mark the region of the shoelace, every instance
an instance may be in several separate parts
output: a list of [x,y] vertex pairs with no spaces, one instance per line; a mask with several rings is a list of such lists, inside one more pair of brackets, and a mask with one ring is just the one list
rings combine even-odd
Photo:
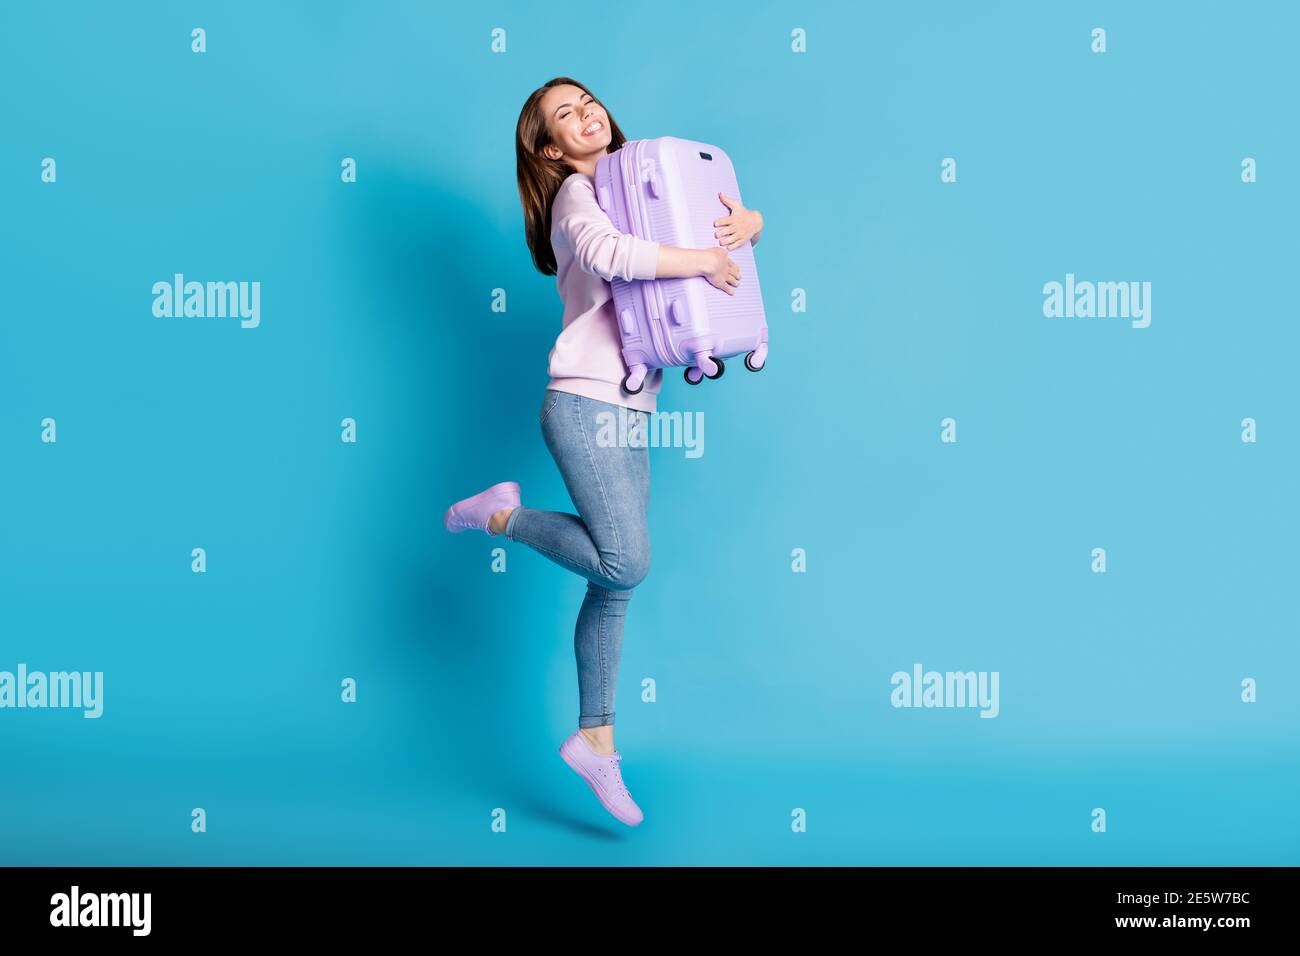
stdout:
[[621,778],[618,761],[621,761],[622,754],[616,752],[611,755],[614,762],[610,765],[622,793],[630,798],[630,793],[625,786]]
[[[604,754],[598,755],[608,761],[607,766],[615,780],[617,780],[619,790],[631,800],[631,795],[623,783],[619,767],[619,763],[622,758],[622,754],[616,751],[610,754]],[[604,770],[599,770],[602,776],[606,775]]]

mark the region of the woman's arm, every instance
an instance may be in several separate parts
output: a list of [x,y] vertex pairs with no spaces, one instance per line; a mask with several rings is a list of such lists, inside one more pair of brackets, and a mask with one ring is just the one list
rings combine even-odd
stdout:
[[660,244],[657,257],[655,278],[680,278],[702,276],[712,266],[712,250],[685,248]]
[[691,277],[703,276],[714,286],[733,295],[740,281],[740,267],[728,255],[726,250],[721,248],[693,249],[659,244],[655,278]]
[[556,239],[563,237],[573,251],[575,260],[583,271],[610,281],[616,276],[625,280],[703,276],[713,285],[732,294],[740,279],[739,267],[722,248],[698,249],[670,246],[619,232],[596,201],[592,184],[587,178],[574,176],[558,193],[553,205]]

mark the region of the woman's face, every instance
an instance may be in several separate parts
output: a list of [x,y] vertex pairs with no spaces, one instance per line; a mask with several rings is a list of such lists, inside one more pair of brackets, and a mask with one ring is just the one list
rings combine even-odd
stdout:
[[543,149],[543,153],[552,160],[567,160],[571,163],[574,158],[584,159],[594,153],[604,154],[611,141],[608,117],[605,110],[590,94],[575,86],[561,85],[549,89],[541,99],[540,106],[546,121],[551,140]]

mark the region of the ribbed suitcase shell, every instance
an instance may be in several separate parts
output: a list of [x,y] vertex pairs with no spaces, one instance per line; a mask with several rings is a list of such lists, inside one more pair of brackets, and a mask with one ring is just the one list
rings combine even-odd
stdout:
[[[746,367],[757,372],[767,359],[767,327],[752,245],[748,242],[727,253],[740,266],[741,278],[734,296],[715,287],[702,277],[626,281],[616,276],[611,283],[626,369],[624,390],[635,395],[649,369],[687,365],[686,379],[693,384],[711,371],[721,372],[709,358],[723,359],[746,352]],[[629,141],[597,161],[595,183],[598,202],[618,230],[665,245],[692,248],[720,248],[713,222],[730,212],[717,193],[742,200],[733,165],[726,153],[716,146],[669,136]]]

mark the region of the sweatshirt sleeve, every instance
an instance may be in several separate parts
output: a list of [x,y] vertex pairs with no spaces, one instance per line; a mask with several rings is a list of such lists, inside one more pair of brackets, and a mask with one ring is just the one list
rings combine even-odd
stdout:
[[573,251],[575,260],[583,271],[599,276],[607,281],[617,276],[625,280],[654,279],[656,274],[659,244],[630,234],[620,233],[596,200],[594,188],[588,179],[576,177],[561,188],[555,199],[552,212],[554,234],[568,244]]

